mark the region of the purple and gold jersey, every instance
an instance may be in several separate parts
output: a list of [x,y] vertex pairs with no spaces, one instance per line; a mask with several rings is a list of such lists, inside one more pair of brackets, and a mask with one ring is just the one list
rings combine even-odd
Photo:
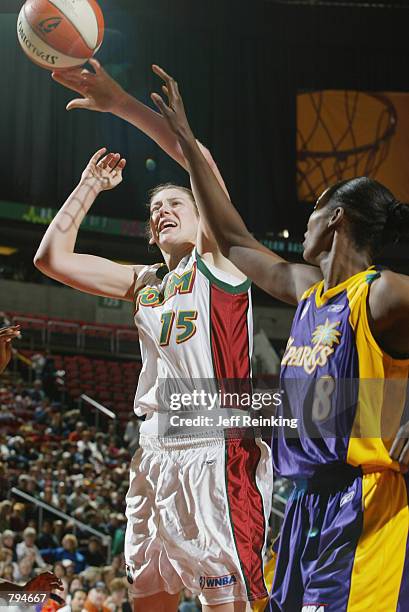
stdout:
[[404,413],[409,361],[390,358],[379,346],[370,331],[367,308],[370,285],[381,273],[372,267],[325,292],[322,281],[303,294],[295,316],[290,338],[282,362],[281,388],[284,393],[280,409],[283,417],[298,418],[298,436],[277,427],[273,441],[273,458],[277,474],[293,479],[295,486],[287,504],[281,532],[270,600],[267,609],[271,612],[407,612],[409,608],[409,479],[400,473],[398,464],[390,459],[388,450],[401,421],[409,418]]
[[380,348],[370,331],[367,312],[367,300],[371,284],[381,273],[372,266],[325,292],[323,281],[310,288],[302,296],[295,315],[289,340],[282,360],[281,385],[283,392],[282,416],[298,419],[298,436],[289,436],[285,430],[276,430],[273,442],[273,457],[276,473],[295,480],[311,478],[340,463],[363,467],[363,472],[387,468],[399,471],[398,463],[392,461],[388,453],[391,442],[399,427],[404,409],[409,365],[409,360],[393,359]]

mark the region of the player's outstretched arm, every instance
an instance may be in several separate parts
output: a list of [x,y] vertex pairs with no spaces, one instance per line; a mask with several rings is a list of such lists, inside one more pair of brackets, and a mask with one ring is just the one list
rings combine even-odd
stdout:
[[138,267],[121,265],[104,258],[91,255],[74,253],[75,245],[80,225],[100,192],[114,188],[122,181],[122,172],[127,162],[118,154],[106,153],[105,149],[99,149],[91,159],[84,171],[78,185],[51,222],[41,242],[34,259],[35,266],[46,275],[62,283],[91,294],[117,298],[132,301],[135,281],[135,272],[138,273]]
[[[81,95],[83,97],[74,99],[68,103],[67,110],[78,109],[84,109],[102,112],[109,112],[133,125],[143,132],[153,140],[173,159],[186,169],[186,161],[179,143],[175,135],[161,115],[139,101],[129,94],[108,74],[97,60],[93,58],[89,60],[94,72],[88,70],[81,67],[68,70],[52,72],[52,76],[55,81]],[[198,142],[200,148],[212,167],[219,181],[225,189],[223,180],[208,150]],[[162,71],[158,66],[152,65],[153,71],[162,78]]]
[[200,213],[205,219],[212,231],[223,255],[229,258],[236,267],[272,296],[295,305],[305,290],[322,278],[320,270],[312,266],[291,264],[259,243],[249,232],[240,216],[221,187],[198,145],[187,120],[177,83],[162,70],[166,86],[162,89],[169,99],[167,105],[159,94],[152,94],[152,98],[178,140],[186,160]]

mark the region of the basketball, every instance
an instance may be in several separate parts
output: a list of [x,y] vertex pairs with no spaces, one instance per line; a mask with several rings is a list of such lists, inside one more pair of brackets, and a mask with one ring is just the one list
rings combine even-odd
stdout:
[[32,61],[42,67],[50,70],[71,68],[82,65],[100,48],[103,39],[104,29],[104,19],[101,9],[95,0],[27,0],[19,13],[17,24],[17,31],[18,39],[23,50]]

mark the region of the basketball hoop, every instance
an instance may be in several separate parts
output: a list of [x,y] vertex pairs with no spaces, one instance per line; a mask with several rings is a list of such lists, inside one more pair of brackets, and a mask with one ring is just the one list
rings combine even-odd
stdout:
[[[380,94],[345,90],[347,91],[320,91],[301,94],[298,98],[299,107],[297,133],[297,187],[300,201],[315,201],[328,186],[338,181],[359,176],[367,176],[373,178],[388,155],[391,142],[397,128],[397,111],[387,96]],[[302,118],[300,110],[302,105]]]

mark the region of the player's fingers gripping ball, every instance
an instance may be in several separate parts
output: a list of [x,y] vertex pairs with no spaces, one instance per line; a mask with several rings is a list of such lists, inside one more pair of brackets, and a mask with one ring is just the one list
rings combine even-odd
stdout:
[[27,0],[23,6],[18,17],[17,26],[17,33],[19,42],[27,56],[34,62],[44,68],[52,70],[72,68],[83,64],[98,51],[102,43],[104,32],[104,19],[101,9],[95,0]]

